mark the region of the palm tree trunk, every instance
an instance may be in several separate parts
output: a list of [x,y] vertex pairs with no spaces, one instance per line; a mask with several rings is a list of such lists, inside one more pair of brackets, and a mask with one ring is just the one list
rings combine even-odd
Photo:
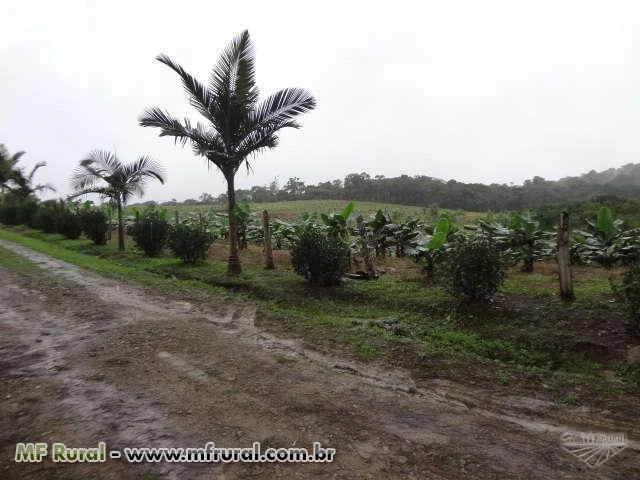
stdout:
[[241,265],[238,254],[238,224],[236,216],[236,206],[234,182],[234,174],[233,172],[225,176],[227,182],[228,190],[227,194],[228,200],[229,232],[229,252],[227,275],[237,275],[241,273]]
[[119,196],[117,199],[117,204],[118,226],[118,251],[125,251],[124,234],[124,228],[123,213],[122,202]]

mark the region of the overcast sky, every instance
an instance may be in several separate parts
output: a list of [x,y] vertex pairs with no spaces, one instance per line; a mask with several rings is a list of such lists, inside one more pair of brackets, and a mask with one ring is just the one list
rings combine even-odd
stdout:
[[280,146],[255,158],[252,173],[238,172],[237,188],[268,184],[277,177],[281,185],[294,175],[309,184],[343,177],[350,173],[366,171],[373,176],[423,175],[469,182],[519,183],[536,175],[553,179],[640,161],[640,3],[632,1],[451,1],[337,2],[225,1],[15,1],[3,2],[0,36],[0,141],[12,152],[25,149],[24,166],[47,161],[36,180],[54,183],[60,196],[70,193],[69,177],[77,162],[92,149],[113,149],[126,162],[148,153],[165,166],[168,184],[148,186],[145,199],[197,198],[203,191],[216,195],[226,190],[222,176],[187,148],[178,147],[167,137],[159,138],[155,129],[138,127],[137,118],[146,107],[159,106],[178,116],[199,117],[188,103],[177,74],[153,59],[163,52],[205,83],[222,50],[236,34],[248,28],[255,46],[258,84],[263,96],[293,85],[311,90],[317,100],[317,109],[301,117],[302,129],[282,132]]

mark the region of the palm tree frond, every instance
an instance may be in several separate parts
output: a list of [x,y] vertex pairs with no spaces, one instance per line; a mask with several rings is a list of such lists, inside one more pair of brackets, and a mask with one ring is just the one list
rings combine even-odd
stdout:
[[80,161],[79,165],[74,171],[71,180],[71,185],[73,190],[82,190],[96,187],[100,180],[105,180],[110,177],[123,166],[117,156],[111,152],[98,150],[93,150],[85,158]]
[[219,100],[229,100],[233,97],[237,97],[242,105],[247,105],[249,109],[254,105],[258,98],[259,92],[255,82],[255,54],[249,33],[246,29],[230,43],[220,57],[210,77],[209,86]]
[[51,184],[49,183],[45,183],[47,184],[39,184],[32,188],[33,192],[37,192],[47,190],[52,192],[56,192],[57,191],[55,187]]
[[169,114],[156,107],[145,110],[139,118],[139,124],[144,127],[153,127],[160,128],[161,132],[159,136],[173,136],[176,142],[180,142],[184,146],[189,140],[197,144],[208,145],[212,137],[206,130],[204,126],[198,123],[193,127],[189,119],[185,118],[183,123]]
[[278,144],[278,138],[272,130],[264,129],[256,130],[246,135],[238,147],[236,154],[240,157],[245,157],[251,154],[255,154],[266,148],[275,148]]
[[88,188],[77,191],[72,194],[68,195],[67,198],[70,199],[76,198],[83,195],[95,193],[96,194],[100,194],[101,196],[110,197],[115,193],[110,187],[106,186],[101,186],[103,187],[98,187]]
[[130,181],[127,183],[135,184],[143,182],[148,178],[156,178],[162,185],[165,182],[163,170],[159,163],[156,162],[148,156],[142,156],[134,162],[130,164],[124,165],[122,169],[123,173],[123,177]]
[[102,150],[92,150],[81,163],[93,164],[99,168],[97,169],[112,173],[120,168],[122,164],[118,157],[113,152]]
[[215,105],[213,95],[207,88],[191,75],[181,66],[173,61],[166,55],[160,54],[155,59],[166,65],[177,73],[181,77],[185,91],[189,94],[191,105],[195,107],[201,114],[211,122],[215,122]]
[[271,95],[261,102],[252,113],[250,121],[254,128],[262,128],[267,127],[277,129],[285,127],[292,127],[292,124],[280,125],[291,120],[296,116],[314,109],[316,105],[315,99],[308,91],[298,88],[288,88],[279,91]]
[[34,175],[38,169],[39,169],[47,165],[47,163],[45,162],[38,162],[32,169],[27,178],[29,183],[33,180]]

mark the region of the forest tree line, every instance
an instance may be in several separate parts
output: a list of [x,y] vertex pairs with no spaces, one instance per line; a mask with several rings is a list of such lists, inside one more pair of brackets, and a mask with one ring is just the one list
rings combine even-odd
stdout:
[[[379,175],[373,177],[367,173],[351,173],[342,180],[321,182],[315,185],[307,185],[297,177],[292,177],[281,187],[275,179],[270,185],[237,190],[237,198],[258,202],[267,202],[287,200],[312,200],[337,199],[391,203],[419,206],[436,206],[448,209],[460,209],[470,211],[519,211],[551,204],[562,204],[573,201],[585,200],[600,196],[611,196],[633,198],[640,198],[640,164],[628,164],[622,167],[598,172],[594,171],[575,177],[567,177],[553,181],[536,176],[520,185],[468,183],[451,180],[447,181],[427,176],[402,176],[389,178]],[[226,202],[226,193],[216,197],[204,192],[198,199],[187,199],[183,204],[213,204]],[[164,205],[178,204],[175,199]]]

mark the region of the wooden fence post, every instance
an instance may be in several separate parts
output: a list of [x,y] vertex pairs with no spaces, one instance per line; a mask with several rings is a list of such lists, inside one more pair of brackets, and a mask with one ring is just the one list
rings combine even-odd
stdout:
[[560,222],[557,233],[557,259],[559,271],[560,289],[560,297],[562,301],[571,301],[575,298],[573,290],[570,263],[570,251],[569,228],[569,216],[567,212],[563,211],[560,217]]
[[271,240],[271,232],[269,224],[269,218],[268,211],[264,209],[263,214],[263,233],[264,241],[265,263],[265,269],[273,269],[275,268],[272,249]]

